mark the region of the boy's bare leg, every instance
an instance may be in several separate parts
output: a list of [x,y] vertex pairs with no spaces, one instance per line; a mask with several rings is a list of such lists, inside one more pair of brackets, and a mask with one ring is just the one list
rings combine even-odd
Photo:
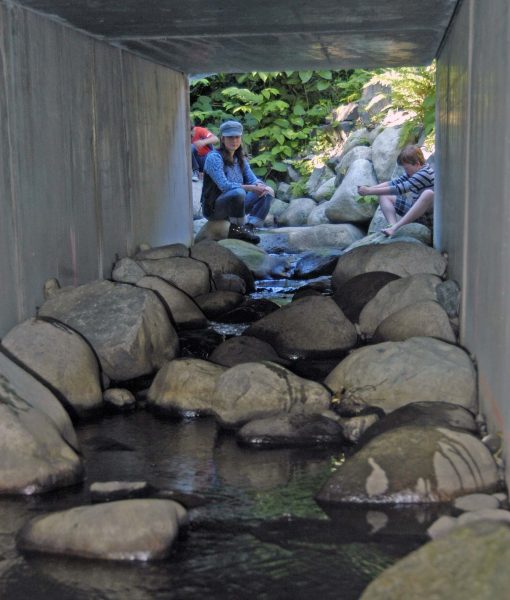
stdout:
[[383,230],[383,233],[388,236],[392,235],[401,227],[414,221],[422,216],[433,208],[434,198],[434,192],[431,190],[425,190],[411,208],[400,220],[389,227]]
[[391,196],[386,195],[382,195],[379,199],[379,203],[382,212],[387,222],[391,225],[396,224],[397,220],[397,214],[395,210],[395,206],[396,196],[391,195]]

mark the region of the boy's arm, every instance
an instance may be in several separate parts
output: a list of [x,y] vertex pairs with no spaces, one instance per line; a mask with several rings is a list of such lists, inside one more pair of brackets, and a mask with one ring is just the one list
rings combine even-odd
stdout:
[[358,193],[360,196],[375,195],[394,195],[397,193],[395,187],[390,184],[393,182],[385,182],[372,186],[358,186]]

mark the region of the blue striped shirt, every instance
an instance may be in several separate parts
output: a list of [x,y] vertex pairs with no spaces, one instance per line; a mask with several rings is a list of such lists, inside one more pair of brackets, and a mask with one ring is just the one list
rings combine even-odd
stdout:
[[219,189],[223,192],[241,187],[244,184],[255,184],[260,181],[255,175],[251,169],[247,160],[244,160],[244,167],[242,170],[236,156],[234,159],[234,165],[225,164],[219,151],[212,151],[207,155],[204,166],[204,170],[213,180]]
[[403,195],[409,192],[412,192],[412,197],[415,202],[425,189],[434,189],[434,171],[427,163],[421,169],[411,176],[405,174],[390,181],[389,185],[392,189],[390,193],[398,195]]

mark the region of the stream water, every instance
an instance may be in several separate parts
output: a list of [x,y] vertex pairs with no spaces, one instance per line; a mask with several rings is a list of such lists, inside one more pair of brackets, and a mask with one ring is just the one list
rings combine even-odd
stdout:
[[[76,427],[85,459],[86,479],[83,485],[40,496],[0,499],[0,599],[61,600],[230,599],[357,599],[368,583],[385,568],[423,543],[426,526],[437,516],[424,509],[389,511],[378,508],[324,510],[312,499],[323,483],[343,459],[342,450],[259,450],[240,447],[232,434],[219,431],[213,419],[177,420],[163,419],[141,408],[133,413],[109,416]],[[126,564],[37,555],[21,555],[15,547],[15,534],[27,520],[37,515],[90,503],[89,487],[92,482],[112,480],[146,481],[159,488],[198,496],[201,502],[190,510],[191,525],[175,545],[170,558],[159,562]]]

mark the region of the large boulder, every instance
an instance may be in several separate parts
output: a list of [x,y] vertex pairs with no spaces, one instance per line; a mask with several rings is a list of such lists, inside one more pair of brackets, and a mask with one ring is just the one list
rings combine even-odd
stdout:
[[308,198],[298,198],[291,200],[286,210],[278,216],[277,221],[280,226],[300,226],[306,224],[310,213],[317,205],[314,199]]
[[208,320],[195,301],[184,292],[177,288],[160,277],[150,276],[145,276],[137,282],[137,287],[153,290],[168,309],[177,328],[180,329],[192,329],[205,327]]
[[147,394],[147,401],[149,406],[162,412],[198,415],[203,414],[210,414],[214,408],[214,391],[218,379],[225,370],[222,366],[198,359],[191,358],[174,360],[167,363],[159,370],[150,387]]
[[449,502],[460,496],[470,493],[496,491],[500,485],[498,468],[489,450],[478,438],[469,433],[442,427],[406,425],[386,432],[373,439],[345,461],[332,475],[317,495],[318,501],[338,503],[397,504]]
[[347,152],[343,154],[335,169],[337,175],[345,176],[353,162],[360,159],[371,160],[372,156],[372,150],[370,146],[356,146]]
[[336,176],[333,176],[320,185],[312,194],[312,198],[318,202],[323,202],[331,198],[336,188],[335,181],[336,183]]
[[243,303],[244,299],[243,295],[236,292],[219,290],[195,297],[197,304],[206,316],[210,319],[214,319],[218,318],[234,309]]
[[402,143],[400,140],[401,127],[388,127],[381,132],[374,140],[372,147],[372,159],[374,167],[378,180],[382,182],[391,180],[396,167],[396,161],[399,153],[402,147]]
[[74,329],[87,339],[96,352],[103,370],[111,380],[120,381],[130,379],[150,373],[161,366],[165,360],[174,358],[178,351],[178,338],[163,305],[152,291],[125,284],[116,284],[105,280],[101,280],[73,288],[64,288],[45,302],[40,309],[39,316],[52,317]]
[[162,278],[192,297],[207,293],[210,289],[210,272],[208,267],[203,262],[185,257],[171,257],[173,258],[151,259],[145,259],[138,262],[147,275],[157,276]]
[[71,412],[81,416],[86,416],[102,407],[102,392],[100,380],[100,370],[98,361],[92,349],[82,336],[72,329],[60,323],[49,320],[31,318],[16,326],[3,338],[2,343],[7,350],[27,367],[58,391]]
[[324,224],[328,224],[330,219],[326,216],[327,202],[323,202],[312,209],[308,216],[307,223],[305,224],[312,226]]
[[361,312],[359,318],[360,329],[365,336],[372,336],[380,323],[390,315],[408,306],[425,301],[437,301],[436,289],[442,282],[441,278],[436,275],[421,273],[396,280],[383,287],[365,306]]
[[112,280],[121,283],[129,283],[136,284],[139,280],[145,276],[145,272],[139,264],[133,258],[122,258],[116,262],[112,271]]
[[194,222],[194,231],[198,226],[198,230],[195,237],[195,245],[203,241],[217,241],[228,238],[230,223],[228,220],[209,221],[210,220],[198,220]]
[[314,168],[311,174],[306,183],[306,191],[311,197],[314,192],[320,188],[323,183],[334,177],[334,173],[326,166],[323,166]]
[[344,179],[333,195],[331,199],[327,202],[326,215],[332,223],[348,222],[357,223],[370,221],[377,207],[370,203],[362,202],[358,202],[359,195],[357,189],[358,185],[364,185],[371,186],[377,183],[373,167],[371,162],[365,159],[358,159],[352,163]]
[[478,600],[493,600],[507,598],[510,585],[510,573],[508,566],[510,559],[510,525],[501,522],[479,521],[454,530],[444,537],[430,542],[408,555],[388,569],[383,571],[365,590],[359,600],[432,600],[464,600],[469,597]]
[[283,307],[250,326],[243,334],[256,337],[267,342],[273,346],[280,356],[290,359],[303,358],[325,358],[339,356],[356,345],[357,335],[355,327],[344,315],[332,298],[320,296],[307,296],[295,301],[288,305]]
[[412,402],[427,401],[443,401],[462,406],[472,411],[476,411],[476,373],[469,355],[461,348],[433,338],[417,337],[401,342],[387,342],[361,348],[350,353],[326,378],[325,382],[332,391],[339,396],[340,404],[359,406],[377,406],[387,413]]
[[371,135],[367,128],[360,128],[351,132],[349,136],[343,146],[342,151],[342,157],[346,155],[349,151],[358,146],[370,146],[372,142]]
[[456,342],[456,336],[453,330],[447,314],[437,302],[428,300],[407,306],[391,314],[378,325],[372,340],[376,342],[391,341],[402,341],[412,337],[427,336],[454,343]]
[[278,229],[278,234],[286,236],[286,251],[291,252],[301,252],[312,249],[319,248],[333,248],[336,250],[341,250],[363,237],[364,233],[360,228],[349,223],[341,224],[320,224],[312,226],[300,227],[286,227]]
[[5,355],[3,349],[0,353],[0,494],[35,494],[78,483],[83,477],[83,468],[79,454],[79,445],[70,418],[56,397],[40,382]]
[[221,275],[233,274],[238,276],[244,280],[247,291],[254,291],[254,281],[253,276],[244,261],[240,258],[226,246],[213,241],[203,241],[191,247],[191,257],[208,265],[214,281]]
[[377,295],[379,291],[390,283],[399,278],[395,274],[382,271],[371,271],[373,272],[363,273],[354,277],[342,285],[339,289],[335,289],[333,297],[336,302],[349,320],[354,323],[358,322],[360,314],[367,304]]
[[334,288],[338,288],[354,276],[371,271],[386,271],[402,277],[420,273],[429,273],[443,277],[447,266],[447,259],[436,250],[417,243],[396,242],[385,245],[372,245],[356,248],[342,255],[337,263],[332,282]]
[[17,541],[18,547],[23,551],[74,556],[94,559],[139,561],[148,561],[167,557],[181,525],[187,525],[187,510],[180,504],[171,500],[151,499],[130,499],[73,508],[38,517],[28,522],[19,533]]
[[237,427],[255,419],[273,416],[283,412],[322,413],[330,405],[330,393],[325,387],[318,383],[301,378],[279,365],[268,362],[241,364],[228,369],[217,379],[214,397],[214,413],[222,424],[227,427]]
[[220,365],[227,367],[232,367],[239,364],[248,362],[269,361],[280,363],[288,363],[284,359],[280,358],[270,344],[251,336],[236,336],[227,340],[214,349],[210,355],[209,360]]

